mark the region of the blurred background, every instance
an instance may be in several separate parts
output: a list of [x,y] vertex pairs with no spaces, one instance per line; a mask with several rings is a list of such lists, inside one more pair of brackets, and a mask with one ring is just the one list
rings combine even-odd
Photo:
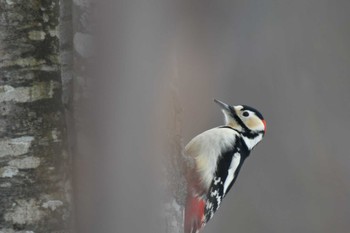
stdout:
[[224,118],[212,99],[217,98],[232,105],[243,104],[253,106],[261,111],[267,122],[267,131],[264,141],[258,145],[246,162],[234,187],[215,216],[206,226],[202,233],[216,232],[283,233],[306,232],[347,232],[350,227],[350,158],[348,150],[350,126],[350,26],[350,2],[346,0],[327,1],[323,0],[294,1],[224,0],[211,1],[207,0],[148,0],[114,1],[103,0],[96,5],[97,64],[93,72],[90,133],[94,139],[90,147],[77,160],[78,178],[76,200],[79,232],[162,232],[160,225],[161,198],[164,194],[162,188],[163,156],[166,150],[167,123],[172,116],[169,112],[172,91],[175,90],[182,112],[180,125],[184,144],[200,132],[222,124]]

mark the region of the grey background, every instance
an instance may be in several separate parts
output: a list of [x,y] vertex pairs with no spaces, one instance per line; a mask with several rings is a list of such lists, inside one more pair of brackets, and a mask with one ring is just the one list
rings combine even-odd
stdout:
[[221,124],[223,118],[212,98],[217,98],[232,104],[247,104],[259,109],[267,120],[267,133],[263,142],[259,144],[245,164],[235,185],[214,217],[202,232],[247,232],[252,233],[293,232],[347,232],[350,227],[350,180],[350,159],[348,150],[350,126],[349,122],[350,116],[350,47],[350,2],[317,0],[299,1],[218,0],[214,1],[154,1],[101,1],[99,8],[97,32],[99,36],[98,54],[100,63],[96,70],[95,88],[96,98],[92,105],[97,127],[94,131],[97,153],[86,154],[84,166],[80,167],[80,177],[88,178],[79,188],[81,197],[78,203],[78,210],[81,214],[79,226],[82,232],[159,232],[157,228],[161,193],[157,180],[162,169],[160,159],[163,149],[167,111],[167,101],[170,83],[177,88],[180,103],[183,108],[183,135],[185,143],[198,133]]

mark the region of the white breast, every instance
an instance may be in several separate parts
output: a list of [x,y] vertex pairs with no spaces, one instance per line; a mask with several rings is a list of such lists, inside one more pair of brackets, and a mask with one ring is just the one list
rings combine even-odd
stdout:
[[213,128],[202,133],[193,138],[187,145],[185,148],[185,155],[195,158],[196,168],[202,183],[205,189],[208,189],[210,185],[214,175],[216,168],[218,159],[221,154],[226,151],[234,145],[237,133],[237,132],[231,129],[225,128]]

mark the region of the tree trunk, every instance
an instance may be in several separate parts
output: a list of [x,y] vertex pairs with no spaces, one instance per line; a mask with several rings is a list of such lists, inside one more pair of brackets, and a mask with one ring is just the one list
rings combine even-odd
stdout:
[[0,132],[0,232],[70,232],[70,217],[71,213],[69,169],[70,159],[66,150],[67,146],[64,112],[62,101],[61,75],[59,57],[59,0],[32,0],[28,1],[6,0],[0,0],[0,109],[1,113]]
[[[166,188],[166,199],[164,207],[164,216],[165,226],[164,233],[183,233],[183,221],[184,217],[183,214],[187,191],[186,181],[184,176],[185,168],[185,162],[183,158],[182,114],[182,108],[178,98],[178,88],[172,81],[172,87],[170,91],[171,94],[168,99],[169,102],[169,106],[168,110],[169,114],[167,118],[168,122],[167,135],[167,152],[165,162],[167,183]],[[177,69],[176,64],[175,65],[175,69]]]

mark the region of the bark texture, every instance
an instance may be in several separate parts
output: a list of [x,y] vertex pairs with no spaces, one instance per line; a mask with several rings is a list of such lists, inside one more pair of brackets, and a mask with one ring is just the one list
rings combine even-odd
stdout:
[[66,148],[66,135],[62,97],[60,61],[59,24],[59,0],[31,0],[27,1],[7,0],[0,0],[0,111],[1,115],[0,124],[0,232],[70,232],[70,196],[69,165],[70,161]]
[[184,176],[185,166],[185,162],[182,155],[183,151],[182,126],[182,109],[177,94],[176,87],[171,88],[171,94],[169,102],[170,106],[168,110],[169,111],[168,133],[167,141],[168,145],[168,152],[165,165],[166,169],[167,185],[166,189],[167,191],[164,213],[165,227],[164,232],[169,233],[183,233],[183,214],[186,198],[187,191],[186,190],[186,181]]

